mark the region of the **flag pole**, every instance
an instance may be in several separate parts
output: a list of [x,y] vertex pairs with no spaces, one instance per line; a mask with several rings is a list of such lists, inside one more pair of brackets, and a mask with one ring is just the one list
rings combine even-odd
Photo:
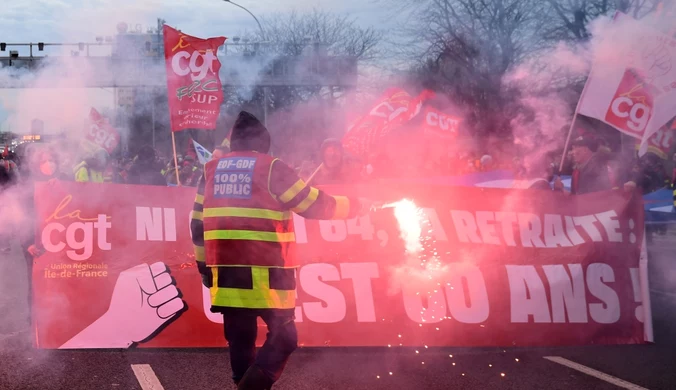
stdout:
[[180,186],[179,172],[177,158],[176,146],[175,137],[175,132],[172,131],[172,141],[174,158],[175,166],[176,178],[177,182],[177,186]]
[[581,103],[585,95],[586,90],[589,83],[589,80],[592,76],[594,70],[593,63],[587,79],[585,82],[584,86],[577,104],[575,108],[574,116],[573,116],[567,137],[559,167],[559,175],[560,175],[564,165],[566,158],[567,151],[570,145],[570,141],[572,134],[577,118]]
[[571,136],[574,128],[578,113],[577,112],[577,107],[571,123],[566,140],[564,147],[562,156],[561,161],[559,167],[559,175],[560,175],[563,169],[564,164],[566,160],[566,154],[569,147]]
[[[594,62],[592,62],[590,70],[577,103],[572,121],[566,141],[563,152],[562,158],[559,167],[559,175],[563,168],[564,163],[566,159],[566,154],[569,146],[572,133],[577,117],[580,107],[582,101],[584,97],[590,80],[593,76],[594,68]],[[617,20],[618,17],[621,12],[617,10],[613,16],[613,21]]]
[[321,169],[324,165],[323,161],[312,174],[308,179],[307,178],[306,184],[310,184],[310,183],[312,180]]

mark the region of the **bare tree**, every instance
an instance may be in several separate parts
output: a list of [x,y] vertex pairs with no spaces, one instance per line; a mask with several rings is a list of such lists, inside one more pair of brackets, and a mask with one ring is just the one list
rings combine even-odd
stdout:
[[295,56],[301,55],[316,44],[329,55],[352,56],[360,60],[370,60],[378,55],[378,46],[382,38],[382,33],[372,27],[364,28],[358,26],[353,18],[315,9],[307,13],[299,13],[295,11],[285,14],[276,14],[263,18],[263,28],[268,41],[272,43],[277,53],[282,55]]
[[616,6],[617,10],[618,10],[631,15],[636,19],[640,19],[646,16],[655,11],[662,5],[669,3],[673,6],[673,0],[616,0],[617,5]]
[[[249,44],[231,49],[232,54],[263,56],[274,60],[267,66],[273,66],[277,58],[288,57],[307,58],[312,61],[311,55],[350,57],[354,58],[361,64],[367,63],[375,59],[379,53],[378,47],[382,38],[382,33],[371,27],[364,28],[357,25],[354,18],[316,9],[305,13],[294,11],[265,16],[261,19],[263,30],[242,38],[242,42],[251,42]],[[272,111],[292,106],[300,102],[306,102],[316,98],[333,98],[343,92],[339,87],[317,87],[281,86],[270,88],[270,99],[268,109]],[[262,93],[257,89],[248,90],[244,99],[236,89],[229,99],[233,103],[262,99]]]
[[638,19],[643,17],[656,9],[658,5],[661,1],[656,0],[546,0],[546,4],[550,7],[543,16],[551,15],[552,18],[550,27],[546,29],[544,37],[549,40],[561,41],[562,40],[587,40],[591,37],[591,33],[588,28],[589,23],[600,16],[608,15],[617,10],[628,14]]
[[[263,18],[262,24],[268,43],[268,51],[272,54],[280,56],[299,57],[313,53],[329,56],[343,56],[352,57],[362,64],[367,63],[375,59],[380,54],[378,49],[382,38],[382,33],[372,27],[363,28],[357,25],[355,19],[348,16],[339,15],[323,10],[315,9],[309,12],[301,13],[294,11],[287,13],[271,15]],[[279,87],[271,88],[272,104],[271,109],[279,109],[317,98],[322,98],[332,100],[335,95],[343,92],[339,87],[326,87]]]
[[542,19],[543,3],[537,0],[425,0],[412,9],[407,31],[412,40],[408,54],[418,58],[417,76],[436,88],[449,94],[453,99],[467,108],[467,121],[479,132],[500,132],[508,129],[508,121],[502,111],[511,97],[511,93],[503,88],[503,77],[517,65],[545,46],[541,33],[546,21]]

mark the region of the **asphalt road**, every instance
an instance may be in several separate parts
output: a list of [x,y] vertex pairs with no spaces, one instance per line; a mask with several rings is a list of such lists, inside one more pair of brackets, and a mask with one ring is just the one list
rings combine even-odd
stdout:
[[[650,254],[652,300],[656,343],[652,345],[568,347],[556,348],[429,348],[416,355],[414,348],[301,348],[293,355],[285,372],[275,389],[538,389],[612,389],[623,388],[676,389],[676,293],[676,227],[671,227],[666,235],[653,237]],[[230,380],[227,349],[192,350],[54,351],[32,349],[25,310],[26,270],[16,245],[10,254],[0,254],[0,389],[167,389],[235,389]]]

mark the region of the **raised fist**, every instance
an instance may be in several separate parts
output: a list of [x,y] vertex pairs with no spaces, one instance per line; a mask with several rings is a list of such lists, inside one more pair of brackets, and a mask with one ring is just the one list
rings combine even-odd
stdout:
[[166,265],[160,261],[150,266],[143,264],[124,271],[120,274],[114,288],[109,309],[107,314],[120,318],[120,326],[126,329],[126,333],[131,341],[139,342],[145,339],[171,318],[185,306],[175,285]]
[[166,265],[160,261],[151,265],[142,264],[124,271],[118,276],[112,295],[108,311],[70,340],[63,344],[59,349],[84,348],[127,348],[133,344],[144,341],[180,312],[186,306],[182,300]]

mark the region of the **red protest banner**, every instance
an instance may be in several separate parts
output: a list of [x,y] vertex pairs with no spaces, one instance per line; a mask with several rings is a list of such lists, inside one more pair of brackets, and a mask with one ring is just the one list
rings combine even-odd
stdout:
[[120,142],[120,134],[114,127],[110,125],[109,121],[98,112],[95,108],[91,108],[90,113],[85,130],[84,139],[92,144],[104,149],[111,155]]
[[219,74],[221,64],[217,57],[217,50],[226,41],[225,37],[202,39],[187,35],[164,24],[163,28],[169,103],[172,131],[180,131],[188,128],[205,129],[214,129],[220,112],[220,106],[223,100],[223,94]]
[[[643,314],[638,273],[640,245],[643,238],[643,211],[641,199],[620,191],[570,197],[518,190],[379,185],[326,188],[332,193],[359,194],[387,202],[409,198],[423,209],[417,214],[389,207],[358,219],[343,221],[311,221],[294,216],[299,255],[296,319],[301,346],[459,346],[621,344],[643,342]],[[38,185],[35,200],[40,219],[38,236],[47,252],[34,263],[34,323],[39,348],[124,348],[137,343],[139,347],[223,347],[222,317],[209,311],[209,290],[203,287],[193,260],[189,221],[195,190],[191,188],[170,188],[105,184],[60,182],[53,185]],[[410,226],[419,228],[400,231],[395,213]]]

